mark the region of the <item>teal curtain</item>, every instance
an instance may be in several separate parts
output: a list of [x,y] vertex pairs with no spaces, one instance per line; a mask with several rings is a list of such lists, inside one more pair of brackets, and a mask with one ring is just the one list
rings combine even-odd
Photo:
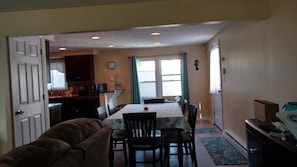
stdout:
[[181,73],[182,77],[182,83],[181,81],[182,87],[182,100],[186,99],[188,102],[188,104],[192,104],[190,103],[189,92],[188,76],[187,63],[187,53],[185,52],[183,52],[181,56],[182,56],[182,69]]
[[135,56],[131,56],[130,59],[130,67],[131,71],[130,69],[131,83],[131,103],[134,104],[139,104],[141,103],[140,98],[140,94],[138,81],[137,68],[137,58]]

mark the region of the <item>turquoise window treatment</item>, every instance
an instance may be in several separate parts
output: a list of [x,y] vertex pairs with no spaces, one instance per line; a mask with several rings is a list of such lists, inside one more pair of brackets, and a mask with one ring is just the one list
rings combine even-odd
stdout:
[[134,104],[140,104],[141,102],[140,97],[140,93],[138,79],[137,64],[137,60],[136,56],[131,56],[130,59],[130,69],[131,85],[131,103]]
[[187,62],[187,54],[188,53],[184,52],[181,54],[182,60],[182,67],[181,71],[182,79],[181,83],[182,87],[182,100],[186,99],[188,102],[188,104],[190,104],[190,100],[189,89],[188,77]]

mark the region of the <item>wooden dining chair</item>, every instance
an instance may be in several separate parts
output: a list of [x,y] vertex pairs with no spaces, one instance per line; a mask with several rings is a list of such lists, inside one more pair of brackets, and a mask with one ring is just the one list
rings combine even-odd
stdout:
[[[188,105],[188,115],[187,120],[191,128],[190,132],[183,130],[185,129],[177,128],[169,128],[163,129],[161,130],[161,134],[164,144],[164,162],[166,162],[166,165],[169,166],[169,159],[171,155],[178,155],[179,165],[181,167],[183,166],[183,156],[186,155],[191,155],[192,163],[194,163],[194,166],[196,167],[198,166],[197,161],[195,146],[195,130],[197,115],[197,106],[193,104],[189,104],[191,105]],[[174,148],[172,147],[177,148],[177,151],[172,153],[170,149],[170,148]]]
[[185,99],[184,99],[181,104],[181,110],[183,114],[184,116],[185,114],[185,112],[187,107],[188,101]]
[[[163,149],[161,137],[157,137],[156,134],[156,112],[143,112],[141,113],[123,113],[123,117],[126,131],[127,131],[128,135],[129,160],[130,167],[136,167],[136,163],[153,163],[154,167],[156,166],[156,161],[160,161],[160,166],[162,167],[163,165],[163,160],[162,162],[163,156],[162,157],[163,152],[162,149]],[[152,159],[150,160],[142,160],[144,161],[137,160],[136,155],[137,150],[138,151],[152,151]],[[159,150],[159,157],[156,157],[156,150]]]
[[144,104],[148,104],[157,103],[164,103],[165,101],[165,99],[160,99],[156,98],[158,99],[146,99],[144,100]]
[[109,116],[113,115],[115,113],[121,109],[126,106],[126,104],[122,104],[115,106],[113,105],[115,104],[107,104],[107,107]]
[[106,108],[102,106],[101,106],[97,108],[98,117],[102,122],[106,117],[107,119],[107,115]]
[[[126,131],[124,130],[113,129],[111,138],[112,146],[112,151],[123,151],[125,160],[125,164],[127,165],[128,164],[127,149],[127,141],[128,137]],[[101,120],[105,120],[103,119],[107,118],[107,114],[106,107],[101,106],[97,108],[98,116],[98,118]],[[118,144],[122,144],[122,148],[118,148],[117,146]]]

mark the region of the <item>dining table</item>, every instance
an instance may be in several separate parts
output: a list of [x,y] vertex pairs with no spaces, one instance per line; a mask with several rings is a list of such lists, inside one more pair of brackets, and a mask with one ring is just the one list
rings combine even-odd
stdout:
[[187,131],[191,131],[191,128],[186,119],[181,111],[181,109],[178,103],[155,103],[151,104],[128,104],[124,107],[115,113],[104,120],[103,122],[112,126],[113,130],[114,129],[124,130],[125,128],[123,117],[123,113],[142,112],[156,112],[156,129],[175,128],[181,128],[186,130]]
[[[165,102],[163,103],[139,104],[128,104],[112,115],[103,120],[104,123],[107,124],[111,125],[113,129],[125,130],[125,126],[123,118],[123,113],[144,112],[156,112],[156,129],[159,130],[167,128],[180,128],[185,130],[186,131],[191,132],[191,126],[190,126],[182,112],[179,104],[175,102]],[[113,167],[114,157],[114,152],[112,151],[112,147],[110,147],[110,157],[111,166]],[[182,166],[183,161],[183,157],[178,156],[180,166]],[[179,143],[178,148],[181,149],[181,145]]]

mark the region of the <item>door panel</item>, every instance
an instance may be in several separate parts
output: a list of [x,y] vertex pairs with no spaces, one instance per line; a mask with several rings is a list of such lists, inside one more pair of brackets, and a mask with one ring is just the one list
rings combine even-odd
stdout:
[[222,131],[223,129],[223,122],[222,118],[223,120],[222,111],[222,105],[221,94],[219,93],[214,93],[216,94],[212,94],[213,108],[214,112],[213,110],[214,116],[214,124],[218,126]]
[[18,37],[16,38],[9,38],[10,60],[11,76],[11,80],[12,92],[14,128],[15,140],[15,146],[20,146],[28,143],[33,141],[40,136],[45,129],[44,107],[45,103],[43,97],[42,69],[42,58],[40,53],[41,45],[41,41],[39,37]]

